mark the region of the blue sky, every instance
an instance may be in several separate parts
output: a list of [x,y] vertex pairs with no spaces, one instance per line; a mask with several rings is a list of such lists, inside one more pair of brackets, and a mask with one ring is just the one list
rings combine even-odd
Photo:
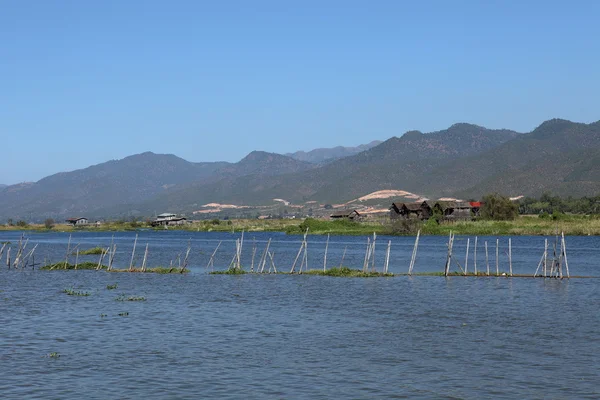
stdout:
[[530,131],[546,119],[558,117],[586,123],[600,119],[600,1],[427,1],[217,1],[17,1],[0,3],[0,183],[32,182],[55,172],[67,171],[145,151],[175,154],[191,161],[236,161],[252,150],[287,152],[339,145],[355,145],[399,135],[414,128],[425,132],[443,129],[457,122],[470,122],[489,127]]

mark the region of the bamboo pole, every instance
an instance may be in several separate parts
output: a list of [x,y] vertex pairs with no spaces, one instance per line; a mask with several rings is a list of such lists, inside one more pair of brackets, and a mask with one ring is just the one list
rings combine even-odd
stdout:
[[417,236],[416,236],[410,263],[408,275],[412,275],[413,270],[416,259],[417,252],[418,250],[418,246],[420,238],[420,230],[418,230]]
[[266,246],[265,251],[263,255],[263,258],[260,270],[260,273],[263,273],[269,252],[270,245],[271,241],[271,238],[269,238],[269,239]]
[[78,258],[79,254],[79,250],[77,247],[76,253],[76,257],[74,269],[76,270],[78,266]]
[[215,249],[211,255],[211,256],[207,265],[207,269],[212,266],[213,268],[214,266],[214,258],[216,254],[216,253],[220,246],[222,242],[223,241],[220,241]]
[[4,243],[1,249],[0,250],[0,258],[1,258],[5,249],[7,245],[7,243]]
[[467,275],[468,271],[468,257],[470,242],[470,238],[467,238],[466,253],[465,259],[465,263],[464,274]]
[[366,272],[366,270],[368,263],[368,258],[371,245],[370,244],[370,238],[368,238],[367,243],[363,265],[363,269],[362,267],[363,272]]
[[[188,246],[185,257],[183,263],[183,265],[180,270],[180,273],[183,273],[185,270],[188,264],[189,255],[191,250],[191,238],[188,242]],[[242,238],[240,241],[240,254],[241,252],[241,243],[243,240],[243,232],[242,234]]]
[[487,241],[484,242],[485,246],[485,252],[486,268],[487,276],[491,275],[490,274],[489,262],[488,249],[488,245]]
[[476,235],[475,239],[474,248],[474,272],[477,277],[477,250],[478,238]]
[[548,240],[546,237],[545,241],[543,259],[543,271],[544,277],[547,277],[547,262],[548,244]]
[[327,263],[327,259],[328,245],[330,236],[328,233],[327,238],[325,250],[324,256],[323,271],[325,272],[327,268],[326,269]]
[[67,268],[68,264],[68,259],[70,251],[70,247],[72,235],[70,233],[69,237],[67,250],[66,254],[65,263],[65,269]]
[[497,239],[496,242],[496,260],[495,258],[496,266],[496,276],[499,276],[499,239]]
[[146,265],[148,253],[148,248],[149,244],[147,243],[144,254],[141,269],[141,271],[144,272],[146,271]]
[[291,268],[290,273],[294,273],[296,264],[299,258],[302,253],[302,251],[304,247],[304,241],[302,241],[302,242],[296,257]]
[[339,269],[340,267],[340,270],[343,266],[343,263],[347,249],[347,246],[345,246],[343,254],[341,260]]
[[389,263],[391,247],[391,240],[389,240],[388,243],[386,254],[385,262],[384,267],[384,273],[387,274],[388,272]]
[[9,247],[7,251],[6,266],[7,264],[8,269],[10,269],[11,261],[10,252],[11,254],[11,247]]
[[252,256],[251,261],[251,265],[250,272],[254,272],[254,265],[256,250],[257,250],[255,242],[253,244]]
[[447,252],[447,256],[446,263],[444,269],[444,276],[448,276],[450,265],[451,255],[452,251],[452,247],[453,237],[452,232],[450,232],[447,247],[448,251]]
[[129,268],[129,272],[131,272],[133,270],[133,266],[135,253],[137,243],[138,235],[137,233],[134,242],[131,259]]
[[[302,274],[302,266],[304,265],[305,270],[308,271],[308,257],[307,248],[307,244],[306,235],[305,238],[305,242],[304,249],[303,262],[301,265],[300,271]],[[308,229],[307,227],[307,231],[308,233]]]
[[566,270],[567,278],[570,278],[569,268],[568,263],[566,249],[566,244],[564,234],[564,232],[562,232],[562,245],[564,257],[565,265]]
[[512,252],[511,239],[510,237],[508,241],[509,245],[509,273],[511,277],[513,276],[512,265]]
[[372,246],[371,255],[370,255],[372,259],[371,265],[371,269],[374,273],[375,271],[375,250],[376,240],[377,236],[375,232],[373,233],[373,237]]
[[[277,273],[276,264],[275,266],[274,259],[274,254],[273,252],[269,252],[269,256],[271,261],[271,265],[273,269],[274,272]],[[269,273],[271,272],[271,268],[269,268]]]
[[[100,270],[102,267],[102,265],[103,261],[107,254],[109,254],[110,254],[110,246],[105,249],[102,251],[98,266],[97,266],[96,270]],[[109,255],[109,259],[110,259],[110,255]]]
[[110,253],[109,260],[109,264],[107,269],[109,272],[112,268],[113,262],[115,257],[117,245],[115,243],[112,248],[111,255]]

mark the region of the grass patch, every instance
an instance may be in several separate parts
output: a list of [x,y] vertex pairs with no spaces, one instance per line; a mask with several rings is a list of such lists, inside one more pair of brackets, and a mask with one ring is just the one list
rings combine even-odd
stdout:
[[127,312],[122,312],[117,315],[119,316],[123,316],[121,317],[125,316],[127,316],[130,314]]
[[118,283],[116,283],[112,285],[107,285],[106,288],[108,290],[113,290],[118,288]]
[[[77,264],[77,268],[75,268],[75,264],[72,264],[64,262],[59,262],[61,263],[56,263],[47,265],[40,268],[42,270],[72,270],[76,269],[85,270],[95,270],[99,264],[92,262],[85,262]],[[101,264],[101,269],[107,269],[107,266]]]
[[85,297],[90,296],[90,293],[88,292],[74,290],[73,288],[66,288],[68,289],[64,289],[62,292],[70,296],[80,296]]
[[352,269],[348,267],[335,267],[325,271],[321,270],[310,270],[304,273],[306,274],[313,275],[325,276],[338,277],[358,277],[362,278],[377,277],[392,277],[395,275],[391,273],[372,272],[372,271],[363,272],[362,270]]
[[47,355],[48,358],[59,358],[60,356],[61,355],[57,352],[52,352]]
[[214,271],[210,272],[210,274],[219,275],[240,275],[247,274],[247,272],[242,269],[232,268],[228,268],[230,269],[219,271]]
[[80,251],[79,250],[79,255],[100,255],[104,253],[105,251],[106,250],[100,247],[95,247],[93,248],[88,249]]

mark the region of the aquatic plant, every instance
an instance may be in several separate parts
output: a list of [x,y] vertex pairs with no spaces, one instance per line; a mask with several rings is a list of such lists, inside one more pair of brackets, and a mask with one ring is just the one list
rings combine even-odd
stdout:
[[226,270],[214,271],[210,272],[210,274],[221,275],[219,274],[230,275],[242,275],[248,273],[242,269],[236,268],[231,267]]
[[79,255],[98,255],[102,254],[107,250],[103,248],[97,246],[97,247],[92,248],[80,251],[79,250]]
[[115,301],[146,301],[146,298],[141,296],[127,296],[123,294],[122,294],[116,298]]
[[48,358],[59,358],[60,356],[61,355],[57,352],[52,352],[47,355]]
[[100,316],[102,318],[107,317],[107,314],[105,314],[101,313]]
[[358,277],[362,278],[377,277],[392,277],[395,275],[391,273],[385,273],[370,271],[364,272],[361,270],[356,269],[352,269],[344,266],[340,268],[336,267],[332,268],[325,271],[321,270],[309,270],[304,274],[336,277]]
[[90,296],[90,293],[88,292],[79,291],[75,290],[72,288],[68,288],[61,291],[64,293],[71,296],[81,296],[85,297],[86,296]]
[[[47,265],[40,268],[42,270],[72,270],[76,269],[81,270],[94,270],[98,268],[98,264],[93,262],[88,262],[78,263],[77,266],[74,264],[70,264],[63,261],[63,262],[56,263]],[[101,269],[107,269],[107,266],[101,264]]]
[[112,285],[107,285],[106,288],[108,290],[113,290],[118,288],[118,283],[116,283]]
[[122,312],[117,315],[119,316],[127,316],[130,314],[127,312]]

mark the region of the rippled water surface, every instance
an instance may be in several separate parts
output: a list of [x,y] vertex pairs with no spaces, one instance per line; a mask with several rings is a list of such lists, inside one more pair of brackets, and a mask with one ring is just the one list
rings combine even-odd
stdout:
[[[167,265],[191,244],[190,273],[169,275],[72,271],[7,270],[4,255],[0,272],[0,398],[93,399],[238,398],[600,398],[600,279],[448,278],[426,276],[359,279],[288,275],[207,275],[205,267],[214,248],[222,241],[215,263],[218,269],[226,267],[233,256],[234,242],[241,234],[170,232],[140,232],[134,261],[139,266],[144,246],[149,243],[149,266]],[[277,267],[288,272],[300,245],[300,237],[279,234],[245,233],[243,264],[249,270],[254,245],[258,260],[269,238]],[[570,274],[599,276],[599,237],[567,237]],[[72,243],[83,249],[117,242],[117,267],[128,267],[136,233],[78,233],[72,235]],[[338,266],[345,251],[344,265],[362,268],[367,237],[330,237],[327,267]],[[518,273],[533,273],[542,254],[544,237],[513,237],[513,270]],[[377,238],[376,268],[381,269],[388,240],[392,240],[390,272],[406,272],[415,238]],[[38,244],[35,263],[64,260],[69,234],[29,234],[29,247]],[[419,248],[415,271],[442,271],[445,260],[445,237],[423,237]],[[309,237],[309,267],[322,268],[326,237]],[[478,269],[486,269],[483,242],[488,241],[490,268],[495,269],[495,238],[478,238]],[[507,271],[507,238],[500,238],[499,270]],[[21,232],[0,232],[0,241],[10,241],[14,248]],[[464,263],[467,238],[457,238],[455,249]],[[91,293],[88,297],[69,296],[61,292],[65,287]],[[125,302],[114,300],[120,295],[145,297],[147,301]],[[98,262],[98,256],[89,256],[81,259]],[[119,288],[109,291],[105,286],[117,283]],[[469,270],[475,265],[470,252]],[[61,354],[56,358],[46,356],[54,352]]]

